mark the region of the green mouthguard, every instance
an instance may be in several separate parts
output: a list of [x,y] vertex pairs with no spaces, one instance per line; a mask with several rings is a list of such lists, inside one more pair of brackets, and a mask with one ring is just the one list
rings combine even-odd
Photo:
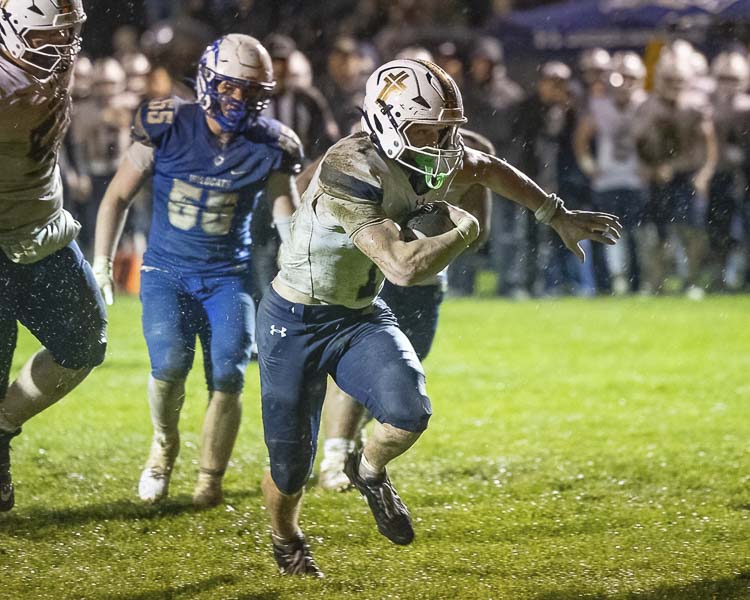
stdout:
[[418,167],[419,167],[425,171],[425,181],[427,186],[431,189],[439,189],[443,185],[446,175],[444,174],[434,174],[436,158],[414,153],[414,160]]

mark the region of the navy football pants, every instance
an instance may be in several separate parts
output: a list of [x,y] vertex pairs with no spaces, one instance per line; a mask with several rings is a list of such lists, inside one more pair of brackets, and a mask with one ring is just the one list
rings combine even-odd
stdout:
[[78,369],[97,366],[104,360],[106,348],[106,311],[91,269],[75,242],[71,242],[68,246],[32,264],[15,264],[0,251],[0,398],[4,397],[9,383],[9,374],[17,339],[17,322],[23,324],[50,352],[57,363],[65,368]]
[[378,421],[405,430],[419,432],[425,430],[432,411],[426,392],[424,371],[410,342],[383,301],[378,299],[372,306],[358,310],[337,306],[310,306],[286,301],[271,288],[260,303],[257,324],[264,432],[269,454],[272,479],[283,493],[294,494],[303,487],[312,470],[326,385],[326,377],[330,374],[341,389],[361,402]]

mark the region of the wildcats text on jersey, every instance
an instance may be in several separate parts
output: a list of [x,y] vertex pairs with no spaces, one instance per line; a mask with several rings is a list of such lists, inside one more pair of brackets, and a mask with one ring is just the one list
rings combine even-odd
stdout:
[[170,98],[146,103],[136,113],[133,128],[133,139],[152,148],[154,206],[148,249],[144,257],[144,264],[185,274],[212,274],[233,273],[247,268],[250,260],[250,223],[253,209],[257,202],[265,201],[265,189],[270,175],[274,170],[292,174],[298,172],[302,156],[299,146],[290,148],[284,126],[275,120],[259,117],[252,120],[244,130],[223,145],[209,129],[204,114],[197,104]]

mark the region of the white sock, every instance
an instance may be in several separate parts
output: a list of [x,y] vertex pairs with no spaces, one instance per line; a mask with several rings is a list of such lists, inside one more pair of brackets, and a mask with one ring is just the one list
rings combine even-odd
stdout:
[[323,450],[323,456],[334,454],[347,454],[354,449],[354,441],[343,437],[338,437],[334,438],[325,439]]
[[[289,539],[284,538],[278,535],[274,532],[271,533],[272,540],[275,545],[284,547],[289,545],[294,541],[294,537]],[[303,537],[302,532],[298,530],[295,537]]]
[[359,468],[359,476],[364,479],[379,479],[385,471],[385,469],[379,470],[370,464],[363,452]]

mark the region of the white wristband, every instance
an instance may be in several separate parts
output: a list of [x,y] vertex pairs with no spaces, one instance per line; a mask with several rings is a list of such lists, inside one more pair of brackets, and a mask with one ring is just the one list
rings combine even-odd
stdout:
[[549,225],[559,209],[563,206],[563,202],[556,194],[549,194],[542,204],[534,213],[536,220],[544,224]]

